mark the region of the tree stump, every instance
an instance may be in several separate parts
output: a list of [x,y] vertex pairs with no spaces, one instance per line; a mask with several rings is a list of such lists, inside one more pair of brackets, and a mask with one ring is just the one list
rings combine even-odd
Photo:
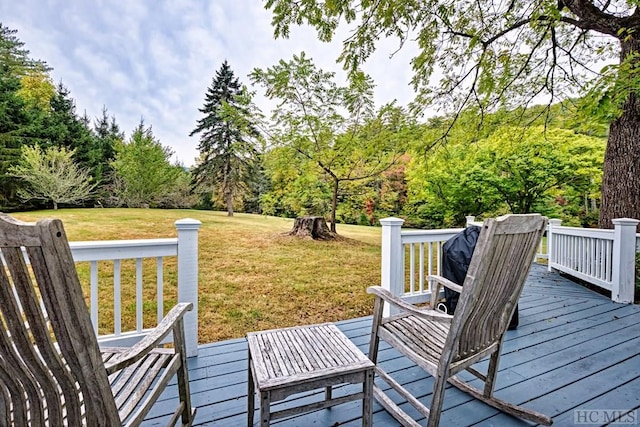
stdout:
[[334,239],[337,235],[330,231],[324,218],[320,216],[303,216],[295,219],[293,229],[288,234],[293,236],[304,237],[310,237],[313,239],[321,240]]

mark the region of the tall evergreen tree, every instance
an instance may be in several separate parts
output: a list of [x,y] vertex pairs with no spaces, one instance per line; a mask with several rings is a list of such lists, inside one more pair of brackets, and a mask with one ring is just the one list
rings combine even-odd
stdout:
[[96,119],[93,127],[93,131],[95,135],[95,143],[89,157],[89,165],[92,169],[94,178],[99,182],[108,178],[113,171],[110,164],[113,160],[115,156],[115,147],[126,138],[123,131],[121,131],[116,121],[114,116],[109,117],[107,108],[103,106],[102,116]]
[[26,75],[30,71],[37,71],[47,73],[52,69],[44,61],[34,60],[29,57],[29,50],[24,48],[25,43],[20,40],[16,35],[17,31],[4,26],[0,21],[0,67],[6,72],[18,77]]
[[92,130],[86,126],[76,112],[75,101],[70,95],[70,91],[61,83],[56,87],[56,93],[51,100],[51,112],[46,120],[42,136],[52,145],[69,149],[76,151],[75,158],[82,166],[89,166],[90,151],[94,143]]
[[213,80],[206,93],[204,107],[198,110],[205,115],[197,121],[197,125],[190,135],[200,134],[198,149],[200,153],[200,161],[193,170],[193,178],[195,186],[212,191],[212,197],[217,196],[223,200],[229,216],[233,215],[233,199],[248,190],[254,168],[253,163],[257,157],[257,151],[253,142],[259,135],[253,119],[250,114],[251,108],[251,98],[242,86],[225,60]]
[[20,158],[22,145],[32,140],[28,137],[33,127],[33,123],[41,114],[33,108],[28,108],[24,98],[19,94],[22,88],[21,81],[28,73],[32,72],[45,74],[50,70],[44,62],[29,59],[29,51],[24,48],[24,42],[20,41],[16,35],[17,31],[4,26],[0,22],[0,209],[4,210],[15,208],[19,202],[16,196],[18,180],[7,173],[9,167],[18,163]]
[[19,161],[21,154],[21,147],[23,143],[22,135],[24,128],[28,126],[29,119],[24,108],[24,101],[16,94],[20,86],[19,79],[15,76],[10,74],[5,67],[0,66],[0,208],[6,210],[14,202],[17,186],[17,179],[7,173],[10,166],[15,164]]

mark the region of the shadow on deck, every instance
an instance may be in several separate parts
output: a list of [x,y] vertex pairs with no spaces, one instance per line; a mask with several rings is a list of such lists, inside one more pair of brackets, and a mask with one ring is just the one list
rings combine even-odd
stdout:
[[[606,425],[603,412],[587,412],[594,410],[613,410],[632,411],[633,421],[638,425],[637,411],[640,406],[640,306],[617,304],[554,273],[548,273],[545,267],[534,265],[519,303],[520,324],[517,330],[507,332],[503,349],[496,388],[496,396],[550,415],[556,426],[575,425],[574,416],[581,416],[582,425]],[[198,408],[195,425],[230,426],[246,425],[247,391],[247,346],[245,338],[201,345],[198,357],[189,359],[190,381],[193,405]],[[526,426],[532,424],[501,413],[454,388],[447,388],[441,422],[441,426]],[[433,383],[431,378],[394,350],[384,346],[380,356],[383,367],[428,406]],[[360,402],[350,402],[339,406],[273,422],[280,426],[361,426]],[[371,317],[341,321],[336,324],[364,353],[368,351]],[[165,406],[161,400],[153,409],[144,425],[166,425]],[[377,426],[397,426],[396,422],[375,402],[373,423]],[[402,398],[394,395],[394,400],[424,423]],[[320,397],[304,393],[289,398],[298,402]],[[176,392],[175,385],[167,391],[165,400],[170,400]],[[486,372],[486,361],[475,366]],[[354,386],[343,386],[344,391]]]

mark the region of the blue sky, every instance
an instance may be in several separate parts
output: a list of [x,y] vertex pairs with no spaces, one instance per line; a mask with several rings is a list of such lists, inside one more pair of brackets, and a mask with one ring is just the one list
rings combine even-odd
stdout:
[[[17,37],[25,43],[33,58],[44,60],[53,68],[52,77],[56,83],[61,82],[70,90],[79,115],[86,111],[91,119],[100,116],[104,105],[128,137],[142,116],[163,145],[170,146],[175,153],[174,159],[187,166],[193,165],[197,152],[198,137],[188,137],[201,115],[198,109],[203,106],[205,92],[225,58],[242,83],[249,85],[248,73],[256,67],[265,68],[304,50],[320,68],[338,72],[338,82],[343,82],[344,75],[336,61],[341,49],[341,41],[348,35],[349,28],[342,28],[332,44],[319,42],[311,28],[293,28],[289,40],[274,40],[270,12],[263,9],[263,2],[255,0],[94,0],[22,0],[0,2],[0,18],[5,26],[18,30]],[[377,51],[362,69],[376,80],[376,102],[380,105],[395,99],[405,106],[413,96],[409,83],[411,76],[410,58],[411,52],[405,49],[389,58],[397,48],[396,41],[381,41]],[[272,104],[263,99],[261,88],[253,88],[258,91],[257,104],[268,114]]]

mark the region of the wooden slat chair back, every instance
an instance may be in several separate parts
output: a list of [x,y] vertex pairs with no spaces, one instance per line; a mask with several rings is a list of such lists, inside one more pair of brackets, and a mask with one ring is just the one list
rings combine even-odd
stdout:
[[[152,387],[139,379],[122,373],[122,367],[129,365],[130,372],[144,373],[139,368],[148,357],[162,362],[164,371],[172,377],[177,370],[181,391],[188,393],[184,352],[180,353],[180,332],[182,315],[191,308],[186,303],[175,309],[160,334],[173,332],[177,350],[157,349],[158,335],[153,335],[130,349],[111,349],[105,353],[101,352],[94,331],[62,223],[58,220],[42,220],[35,224],[24,223],[0,213],[0,249],[2,257],[0,274],[0,425],[15,426],[96,426],[135,425],[140,423],[152,404],[147,398]],[[183,425],[191,424],[193,415],[188,396],[181,396],[181,407],[174,418],[181,418]],[[116,398],[111,387],[126,380],[130,384],[128,392]],[[150,372],[147,379],[165,387],[168,380]]]
[[[523,288],[546,224],[546,218],[536,214],[510,215],[484,221],[463,286],[459,286],[440,276],[428,276],[433,285],[431,307],[435,307],[440,289],[445,286],[461,293],[455,315],[451,316],[433,309],[416,307],[401,300],[380,287],[372,287],[367,290],[376,296],[369,356],[375,363],[381,338],[435,377],[431,406],[428,408],[377,365],[376,373],[427,418],[429,426],[439,425],[446,381],[488,404],[513,415],[545,425],[551,425],[552,420],[545,415],[495,398],[493,392],[503,338]],[[402,425],[417,426],[417,422],[398,406],[378,387],[374,385],[374,396]],[[454,376],[464,369],[485,382],[484,390],[479,390]],[[486,374],[478,372],[471,365],[490,355],[489,367]],[[399,308],[399,313],[383,319],[384,302]]]
[[479,237],[464,283],[457,310],[451,325],[451,341],[457,341],[454,361],[461,360],[485,351],[500,340],[507,328],[523,288],[543,232],[546,225],[541,218],[510,216],[499,221],[489,220],[483,224],[484,230]]

